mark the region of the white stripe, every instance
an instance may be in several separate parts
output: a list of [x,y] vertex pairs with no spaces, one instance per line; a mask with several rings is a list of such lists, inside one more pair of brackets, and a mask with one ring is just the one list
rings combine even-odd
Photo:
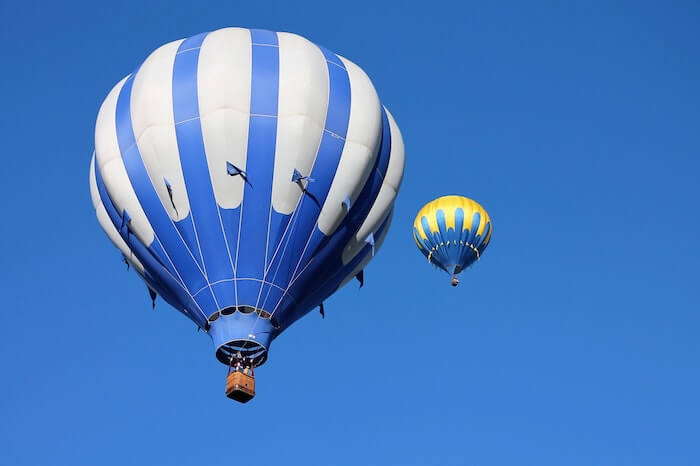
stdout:
[[138,259],[132,252],[113,224],[101,200],[96,183],[94,168],[95,159],[93,155],[90,166],[89,180],[91,197],[98,221],[110,240],[139,272],[140,274],[144,274],[144,267]]
[[[105,100],[98,114],[95,136],[96,160],[106,188],[119,213],[126,209],[131,218],[130,229],[146,247],[150,247],[153,241],[157,239],[151,226],[137,198],[127,174],[119,148],[116,132],[115,118],[117,98],[126,78],[113,89]],[[174,280],[184,283],[181,275],[175,266],[166,250],[166,257],[177,274]]]
[[[135,76],[131,96],[131,119],[138,148],[152,184],[171,219],[176,220],[185,218],[189,212],[189,204],[180,161],[174,122],[172,89],[173,67],[177,50],[182,40],[166,44],[153,52],[144,62]],[[173,203],[171,201],[163,178],[168,180],[172,187]]]
[[384,109],[387,115],[389,123],[391,135],[391,147],[390,158],[384,182],[388,184],[398,192],[403,178],[405,163],[405,148],[402,136],[398,126],[390,112],[385,107]]
[[120,215],[126,209],[131,219],[131,230],[145,246],[150,246],[154,239],[154,232],[140,204],[132,187],[122,160],[117,138],[115,118],[117,98],[127,78],[125,78],[112,89],[102,105],[98,114],[95,131],[95,158],[108,193]]
[[200,116],[203,138],[210,175],[216,200],[219,206],[229,209],[238,207],[242,200],[245,182],[241,176],[229,176],[226,169],[227,160],[245,172],[251,95],[252,51],[250,30],[238,28],[227,28],[212,32],[205,39],[200,50],[198,69],[198,95]]
[[381,139],[382,122],[381,117],[381,108],[378,96],[369,78],[358,66],[346,59],[340,57],[347,69],[351,88],[351,98],[350,117],[345,144],[335,176],[325,203],[321,211],[318,222],[319,229],[326,235],[332,235],[347,213],[342,204],[346,197],[350,197],[351,203],[355,202],[366,182],[375,163]]
[[349,263],[362,248],[369,233],[376,231],[382,223],[393,206],[403,176],[404,166],[404,146],[401,134],[391,114],[387,111],[391,135],[391,148],[387,170],[380,190],[366,218],[358,230],[344,249],[342,259],[344,264]]
[[293,211],[303,193],[297,184],[291,181],[294,169],[305,175],[310,175],[317,154],[324,128],[329,98],[329,79],[325,57],[318,47],[298,35],[287,33],[278,33],[279,49],[279,83],[278,116],[272,197],[272,204],[276,212],[287,215]]

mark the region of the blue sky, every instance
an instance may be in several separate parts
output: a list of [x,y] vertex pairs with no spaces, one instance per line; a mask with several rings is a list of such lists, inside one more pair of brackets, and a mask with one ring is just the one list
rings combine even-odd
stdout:
[[[0,315],[0,465],[219,464],[232,461],[255,464],[478,465],[695,465],[699,463],[700,323],[698,174],[700,145],[700,7],[694,2],[206,2],[126,2],[3,2],[0,11],[5,66],[1,75],[3,156],[1,285],[5,298]],[[326,302],[326,320],[312,312],[275,341],[268,361],[257,373],[258,397],[245,406],[223,397],[225,368],[214,359],[210,339],[161,301],[153,312],[144,285],[123,264],[95,221],[88,191],[88,169],[96,112],[109,89],[160,44],[229,25],[297,32],[363,66],[402,129],[407,149],[406,172],[391,231],[381,252],[366,271],[364,289],[349,285]],[[462,193],[484,204],[496,225],[489,250],[454,290],[448,276],[431,269],[413,243],[410,229],[417,209],[438,195]],[[379,358],[368,358],[360,348],[369,344],[381,350]]]

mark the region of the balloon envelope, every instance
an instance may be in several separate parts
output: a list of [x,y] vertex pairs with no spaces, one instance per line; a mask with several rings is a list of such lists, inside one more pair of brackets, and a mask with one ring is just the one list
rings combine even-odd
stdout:
[[100,108],[95,129],[95,150],[90,171],[91,193],[98,220],[105,232],[151,289],[213,337],[217,358],[226,364],[238,350],[259,364],[265,360],[271,340],[356,275],[373,258],[388,230],[394,201],[403,175],[404,152],[401,134],[390,113],[382,106],[370,79],[357,65],[295,34],[227,27],[163,45],[113,88]]

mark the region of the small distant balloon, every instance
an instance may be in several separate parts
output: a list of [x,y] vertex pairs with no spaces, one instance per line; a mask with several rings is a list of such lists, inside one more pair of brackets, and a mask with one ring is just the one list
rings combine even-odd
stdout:
[[493,229],[491,220],[485,209],[475,201],[459,195],[449,195],[434,200],[425,205],[418,213],[414,222],[414,239],[418,247],[430,263],[452,275],[451,285],[457,286],[459,282],[457,275],[477,261],[483,254],[490,241]]

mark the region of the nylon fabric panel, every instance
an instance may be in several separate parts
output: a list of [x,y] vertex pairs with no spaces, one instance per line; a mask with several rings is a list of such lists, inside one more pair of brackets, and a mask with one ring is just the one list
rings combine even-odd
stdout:
[[[354,278],[359,272],[363,270],[380,250],[389,231],[391,223],[393,219],[393,205],[392,210],[388,213],[387,218],[380,226],[381,230],[377,228],[377,231],[373,232],[375,237],[375,253],[373,256],[372,253],[371,248],[367,248],[367,252],[361,260],[359,264],[348,274],[338,286],[338,290],[354,279]],[[387,225],[382,229],[382,225]]]
[[206,278],[193,253],[166,212],[153,186],[146,170],[135,142],[131,124],[130,111],[130,96],[133,80],[129,77],[122,88],[117,102],[116,115],[116,126],[120,149],[126,170],[137,197],[153,227],[155,233],[169,257],[178,275],[182,279],[189,293],[196,292],[207,284]]
[[492,230],[491,222],[489,221],[486,225],[483,235],[483,238],[481,242],[478,247],[480,254],[483,252],[490,241]]
[[119,212],[128,211],[132,219],[131,224],[132,230],[144,244],[149,245],[154,241],[154,233],[152,227],[139,203],[130,183],[121,158],[117,136],[115,130],[115,119],[117,99],[127,78],[125,78],[112,89],[100,108],[96,122],[95,135],[95,159],[97,167],[100,171],[106,186]]
[[[374,203],[361,227],[345,248],[343,255],[343,262],[346,263],[358,253],[368,235],[384,222],[385,218],[392,209],[403,176],[404,166],[404,146],[401,134],[391,114],[384,107],[385,117],[383,121],[383,131],[389,131],[391,144],[389,160],[380,190]],[[386,144],[386,137],[381,143]]]
[[383,199],[379,196],[385,184],[384,174],[387,172],[392,154],[392,141],[388,117],[382,110],[382,136],[380,146],[380,156],[369,180],[367,185],[358,198],[357,203],[362,204],[369,203],[369,209],[358,226],[353,226],[353,236],[344,247],[343,258],[343,263],[349,262],[363,245],[368,234],[378,226],[385,217],[393,202],[390,192],[385,191]]
[[[216,282],[233,278],[233,265],[211,182],[199,116],[197,68],[200,47],[207,34],[200,34],[182,42],[175,59],[173,77],[173,100],[178,148],[180,152],[180,161],[191,206],[191,213],[209,283]],[[215,294],[217,307],[234,306],[235,296],[232,289],[220,288],[220,294]]]
[[393,202],[397,193],[391,187],[384,183],[381,188],[373,205],[357,233],[353,235],[351,239],[345,247],[342,256],[343,264],[347,263],[364,247],[367,237],[377,229],[385,220],[393,208]]
[[[369,177],[378,157],[379,147],[383,131],[382,108],[375,90],[367,75],[355,64],[341,57],[335,57],[346,68],[352,94],[349,121],[347,125],[347,136],[333,182],[318,220],[319,229],[327,236],[333,234],[347,214],[347,210],[343,206],[344,199],[349,198],[351,205],[355,203]],[[335,67],[336,61],[332,60],[331,68]]]
[[422,239],[430,252],[429,256],[430,262],[443,270],[447,271],[446,267],[444,264],[444,258],[441,257],[441,253],[439,249],[440,240],[439,237],[439,232],[432,232],[429,222],[426,216],[422,216],[420,219],[420,225],[422,229],[422,233],[426,237]]
[[[187,244],[200,268],[204,267],[193,222],[189,215],[190,208],[181,167],[174,120],[172,83],[173,79],[173,66],[178,48],[184,41],[176,41],[165,45],[153,52],[139,68],[133,77],[130,100],[130,110],[132,130],[137,143],[138,151],[151,183],[169,217],[174,221],[180,235]],[[170,186],[169,190],[166,181]]]
[[[178,48],[184,42],[180,40],[161,46],[147,58],[134,76],[131,94],[131,115],[133,130],[143,162],[155,189],[168,215],[175,221],[186,218],[189,213],[189,201],[184,185],[184,179],[179,159],[174,120],[172,83],[173,79],[173,66]],[[172,188],[169,194],[165,181],[166,179]]]
[[446,243],[447,239],[446,224],[446,219],[444,210],[438,209],[435,214],[435,218],[437,223],[437,230],[434,234],[437,236],[436,241],[438,244],[436,254],[441,263],[448,272],[452,272],[452,266],[448,252]]
[[299,186],[291,181],[294,170],[298,170],[304,175],[310,174],[319,148],[329,103],[329,77],[325,57],[318,47],[302,37],[287,33],[279,33],[280,72],[278,120],[272,199],[274,211],[287,216],[293,212],[303,194]]
[[461,208],[457,208],[454,213],[455,219],[455,236],[456,236],[460,246],[459,256],[456,262],[459,266],[457,270],[453,273],[458,273],[466,267],[465,265],[470,259],[470,257],[473,253],[466,240],[467,236],[464,230],[464,210]]
[[200,48],[197,77],[199,108],[201,128],[209,171],[217,204],[224,209],[237,209],[242,201],[245,183],[243,177],[227,175],[226,162],[230,162],[240,169],[246,172],[251,95],[252,50],[250,30],[238,28],[227,28],[209,33]]
[[384,182],[393,188],[397,193],[401,185],[403,177],[405,164],[405,148],[403,139],[399,128],[390,112],[384,106],[384,110],[389,124],[391,139],[391,150],[390,159]]
[[226,251],[233,270],[233,280],[224,282],[220,285],[215,282],[212,286],[221,307],[239,306],[237,276],[235,268],[238,256],[239,234],[242,220],[241,207],[246,182],[243,176],[230,176],[225,168],[228,161],[245,172],[247,168],[248,137],[251,108],[252,43],[250,30],[239,28],[227,28],[209,33],[200,48],[197,80],[201,128],[209,172],[227,247]]
[[440,209],[437,213],[437,217],[440,233],[442,246],[441,246],[445,259],[445,263],[449,272],[455,273],[459,260],[462,248],[458,245],[458,237],[455,233],[454,226],[450,227],[447,227],[446,217],[449,217],[453,226],[455,223],[455,215],[454,210],[446,212]]
[[470,228],[469,243],[473,243],[476,239],[481,222],[481,217],[478,212],[474,212],[472,216],[472,220]]
[[[218,207],[219,213],[224,226],[227,244],[228,244],[232,260],[236,263],[238,256],[238,247],[239,235],[242,218],[242,208],[228,209]],[[234,267],[233,274],[232,290],[229,290],[229,293],[233,293],[233,304],[228,303],[231,299],[229,294],[224,301],[227,306],[239,306],[237,283],[238,274]]]
[[95,209],[97,218],[100,225],[107,235],[110,240],[121,252],[128,261],[143,275],[144,271],[143,265],[132,253],[128,246],[121,237],[118,231],[111,221],[104,206],[101,201],[95,179],[95,158],[93,154],[90,166],[89,181],[91,198]]
[[249,127],[247,163],[247,174],[251,184],[246,184],[242,204],[240,238],[236,248],[238,253],[236,265],[238,285],[238,303],[256,306],[261,290],[261,284],[251,287],[239,281],[245,278],[253,278],[262,281],[265,274],[265,259],[267,255],[269,224],[271,213],[271,194],[273,178],[273,166],[276,140],[279,67],[279,53],[276,33],[262,30],[251,30],[252,53],[251,112]]

